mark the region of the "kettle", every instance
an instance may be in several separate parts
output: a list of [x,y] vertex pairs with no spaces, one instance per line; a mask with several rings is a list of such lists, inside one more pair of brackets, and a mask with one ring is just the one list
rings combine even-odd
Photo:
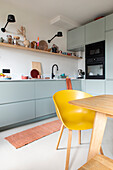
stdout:
[[78,80],[79,78],[83,78],[83,77],[85,73],[85,71],[84,73],[82,69],[78,69]]

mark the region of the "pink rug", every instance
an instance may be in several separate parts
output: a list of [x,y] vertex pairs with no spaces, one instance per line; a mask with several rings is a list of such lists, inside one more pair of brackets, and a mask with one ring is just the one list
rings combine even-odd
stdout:
[[33,128],[20,132],[7,137],[5,139],[11,143],[16,149],[21,147],[34,141],[46,136],[51,134],[55,132],[60,130],[62,122],[60,120],[56,120],[42,125],[37,126]]

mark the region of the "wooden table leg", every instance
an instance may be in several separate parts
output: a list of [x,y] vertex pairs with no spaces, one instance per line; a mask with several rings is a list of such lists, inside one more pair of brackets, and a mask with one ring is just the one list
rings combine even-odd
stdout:
[[102,141],[103,137],[106,124],[107,120],[107,116],[105,114],[98,112],[96,112],[95,117],[94,123],[92,131],[91,139],[90,144],[88,156],[88,160],[92,158],[97,154],[99,154],[100,150],[100,148]]

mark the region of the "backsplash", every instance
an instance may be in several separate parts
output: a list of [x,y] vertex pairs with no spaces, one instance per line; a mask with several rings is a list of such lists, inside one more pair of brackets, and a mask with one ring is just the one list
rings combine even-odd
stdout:
[[21,79],[22,74],[23,75],[27,75],[30,76],[30,72],[32,68],[32,61],[41,62],[42,68],[42,73],[44,77],[49,76],[51,75],[52,67],[53,64],[57,64],[59,67],[59,71],[58,69],[57,75],[64,73],[69,76],[74,77],[72,76],[76,77],[77,76],[78,64],[78,60],[71,58],[67,58],[59,56],[45,54],[34,52],[26,51],[4,47],[0,47],[0,71],[1,73],[2,69],[10,69],[11,73],[9,74],[11,75],[13,79]]

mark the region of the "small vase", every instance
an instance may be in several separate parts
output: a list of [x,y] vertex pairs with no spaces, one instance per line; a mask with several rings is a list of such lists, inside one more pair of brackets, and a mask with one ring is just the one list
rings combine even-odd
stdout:
[[30,41],[25,38],[27,37],[24,37],[24,43],[23,41],[24,46],[28,48],[30,44]]

